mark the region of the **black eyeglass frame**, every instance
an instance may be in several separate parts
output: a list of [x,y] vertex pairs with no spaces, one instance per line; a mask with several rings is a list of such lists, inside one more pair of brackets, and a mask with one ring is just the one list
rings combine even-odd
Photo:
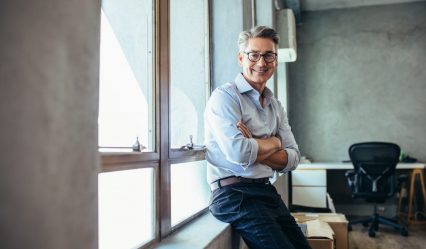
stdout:
[[[271,63],[276,61],[278,56],[278,54],[274,52],[267,52],[263,54],[262,54],[258,52],[242,52],[247,55],[248,60],[252,62],[258,62],[261,58],[262,56],[264,60],[267,63]],[[259,56],[260,57],[256,60],[254,60],[250,59],[250,54],[258,54]],[[274,59],[272,61],[268,61],[265,56],[272,54],[274,55]]]

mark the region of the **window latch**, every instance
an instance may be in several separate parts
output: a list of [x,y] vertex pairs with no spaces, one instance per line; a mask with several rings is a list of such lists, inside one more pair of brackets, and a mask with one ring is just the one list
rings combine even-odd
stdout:
[[132,151],[136,152],[140,152],[145,149],[147,148],[144,145],[140,144],[139,139],[138,141],[138,136],[136,137],[136,141],[132,146]]
[[197,145],[193,143],[193,135],[190,135],[189,138],[189,143],[186,145],[181,147],[181,150],[203,150],[205,149],[205,145]]
[[187,144],[187,148],[191,150],[192,149],[194,148],[193,137],[193,135],[189,135],[189,140],[191,141]]

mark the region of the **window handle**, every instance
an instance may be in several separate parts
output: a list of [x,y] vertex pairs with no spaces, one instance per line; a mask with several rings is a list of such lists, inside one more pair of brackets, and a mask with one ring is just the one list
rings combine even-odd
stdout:
[[188,145],[187,143],[187,147],[190,149],[193,149],[194,145],[193,140],[193,135],[189,135],[189,139],[190,141]]
[[140,143],[138,139],[138,135],[136,138],[136,142],[133,144],[132,149],[135,152],[140,152],[145,149],[147,148],[147,147],[141,144]]
[[189,143],[186,145],[181,147],[180,149],[183,150],[205,150],[206,145],[197,145],[193,143],[193,135],[190,135],[189,138]]

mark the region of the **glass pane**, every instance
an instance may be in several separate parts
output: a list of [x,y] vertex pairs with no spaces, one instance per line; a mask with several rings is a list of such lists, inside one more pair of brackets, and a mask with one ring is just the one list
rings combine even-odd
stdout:
[[276,75],[277,73],[277,92],[276,96],[283,106],[285,111],[288,112],[287,105],[287,63],[278,63],[277,68]]
[[206,161],[193,162],[176,164],[171,164],[171,225],[174,226],[180,222],[208,206],[210,195],[210,189],[207,183],[206,176]]
[[153,98],[152,37],[152,2],[148,0],[141,1],[137,0],[116,1],[108,0],[102,0],[101,25],[100,68],[99,123],[99,146],[106,150],[130,151],[138,136],[139,141],[147,150],[151,151],[153,147]]
[[170,102],[171,124],[171,148],[178,148],[189,143],[189,136],[192,135],[194,144],[203,144],[204,140],[204,132],[203,113],[206,101],[209,82],[208,41],[207,2],[204,0],[170,0],[170,41],[171,63],[170,67],[171,87],[170,92],[171,98]]
[[98,212],[99,218],[99,249],[129,248],[134,248],[141,245],[154,238],[154,224],[153,171],[151,167],[146,169],[142,169],[121,171],[102,173],[98,176],[99,200]]

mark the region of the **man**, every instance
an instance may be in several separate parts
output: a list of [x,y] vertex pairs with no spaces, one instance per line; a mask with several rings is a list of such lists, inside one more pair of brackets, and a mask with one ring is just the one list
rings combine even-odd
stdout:
[[279,38],[275,30],[264,26],[260,26],[240,33],[239,40],[238,62],[242,68],[242,73],[238,74],[234,82],[224,84],[216,89],[209,100],[205,111],[206,139],[208,170],[208,180],[213,192],[209,209],[217,219],[231,224],[234,229],[240,233],[246,243],[251,249],[262,248],[284,248],[289,249],[310,248],[306,239],[277,192],[274,186],[270,184],[269,179],[276,172],[284,173],[296,168],[300,158],[300,154],[283,107],[266,86],[266,82],[273,74],[277,65],[277,49]]

